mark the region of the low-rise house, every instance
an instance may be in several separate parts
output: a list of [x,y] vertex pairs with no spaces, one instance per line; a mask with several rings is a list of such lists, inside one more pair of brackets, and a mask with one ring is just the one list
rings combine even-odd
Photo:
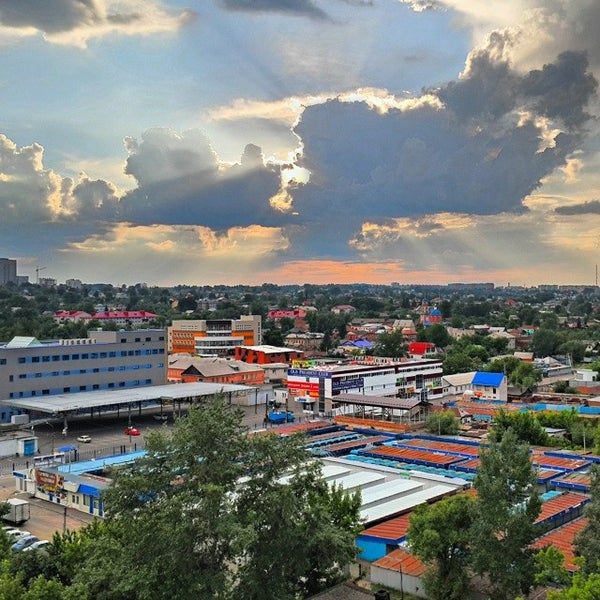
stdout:
[[216,357],[212,358],[193,357],[186,355],[173,355],[169,358],[168,371],[168,378],[170,382],[179,383],[204,382],[251,385],[262,385],[265,381],[265,371],[260,365],[253,365],[240,361]]
[[475,399],[496,400],[507,402],[508,397],[507,386],[507,379],[504,373],[499,373],[485,372],[477,371],[473,377],[471,384],[471,388]]

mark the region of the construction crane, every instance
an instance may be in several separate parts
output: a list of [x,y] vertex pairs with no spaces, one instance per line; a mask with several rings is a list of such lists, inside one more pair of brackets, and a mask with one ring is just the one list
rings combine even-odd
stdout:
[[37,266],[35,270],[36,274],[36,284],[39,283],[39,272],[46,269],[46,267],[42,266],[43,267]]

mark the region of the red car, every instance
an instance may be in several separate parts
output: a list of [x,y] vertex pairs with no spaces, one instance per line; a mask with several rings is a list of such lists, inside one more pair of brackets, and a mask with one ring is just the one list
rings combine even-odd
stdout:
[[130,426],[124,430],[124,434],[126,435],[133,436],[140,436],[141,434],[139,430],[134,427]]

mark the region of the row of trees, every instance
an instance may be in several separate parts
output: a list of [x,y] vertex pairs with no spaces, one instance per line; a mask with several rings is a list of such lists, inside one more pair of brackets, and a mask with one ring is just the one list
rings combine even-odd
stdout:
[[[250,600],[290,600],[314,594],[344,578],[343,567],[355,559],[355,541],[359,526],[360,496],[330,488],[320,475],[320,463],[309,458],[301,436],[283,438],[273,435],[247,435],[241,423],[241,414],[219,399],[201,408],[194,409],[171,430],[151,432],[147,440],[147,455],[132,467],[113,472],[114,484],[105,496],[106,519],[74,533],[56,535],[48,552],[8,553],[4,547],[0,587],[0,598],[106,600],[226,599],[235,597]],[[284,483],[283,474],[291,476]]]

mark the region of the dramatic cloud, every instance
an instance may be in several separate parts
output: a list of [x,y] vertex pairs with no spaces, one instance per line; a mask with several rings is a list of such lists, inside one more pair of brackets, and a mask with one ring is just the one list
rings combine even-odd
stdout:
[[[300,255],[308,249],[323,256],[348,256],[349,242],[364,222],[450,212],[486,215],[526,210],[523,200],[541,185],[542,180],[558,168],[566,168],[570,155],[578,150],[583,138],[581,128],[589,118],[583,109],[595,93],[596,81],[587,71],[586,56],[581,53],[562,53],[554,63],[522,75],[515,73],[494,47],[474,52],[461,79],[428,93],[442,102],[425,102],[404,110],[389,103],[374,110],[365,103],[338,99],[307,107],[294,130],[302,142],[302,153],[297,163],[311,174],[309,182],[292,192],[292,208],[298,218],[295,226],[288,229],[293,251]],[[326,234],[329,222],[335,222],[337,234],[333,239]]]
[[591,201],[574,205],[557,207],[555,210],[556,213],[564,215],[598,214],[600,214],[600,200],[593,200]]
[[122,0],[118,2],[111,0],[55,0],[51,2],[40,2],[36,0],[4,0],[0,5],[0,24],[9,33],[29,35],[40,31],[48,41],[65,44],[84,46],[89,39],[101,37],[110,33],[120,33],[130,35],[141,35],[175,30],[196,17],[192,11],[186,10],[171,14],[162,8],[159,0]]
[[122,201],[122,218],[136,223],[197,224],[220,230],[236,226],[262,225],[275,226],[281,223],[279,213],[272,209],[269,200],[279,192],[281,183],[280,167],[264,165],[260,148],[252,145],[247,146],[239,163],[231,166],[220,165],[206,137],[198,131],[190,131],[179,135],[167,129],[155,129],[145,133],[140,143],[131,139],[126,142],[130,156],[127,161],[126,172],[134,176],[138,183],[138,187],[125,195]]

